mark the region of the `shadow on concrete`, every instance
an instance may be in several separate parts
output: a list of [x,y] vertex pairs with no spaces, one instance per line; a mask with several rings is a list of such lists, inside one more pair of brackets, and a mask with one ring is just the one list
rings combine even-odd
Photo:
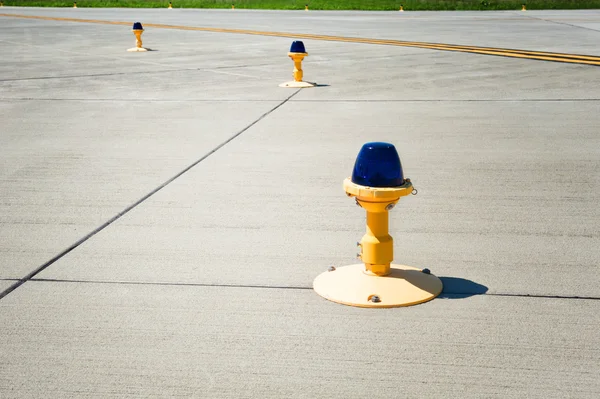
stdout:
[[448,299],[459,299],[471,297],[471,296],[484,294],[488,291],[488,287],[466,279],[451,277],[439,277],[443,284],[443,292],[437,297]]

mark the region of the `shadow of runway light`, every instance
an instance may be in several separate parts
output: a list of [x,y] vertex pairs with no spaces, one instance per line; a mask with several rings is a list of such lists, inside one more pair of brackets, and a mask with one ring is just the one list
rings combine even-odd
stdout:
[[488,287],[466,279],[451,277],[439,277],[443,284],[443,291],[437,298],[450,299],[461,299],[470,297],[474,295],[480,295],[484,294],[488,291]]

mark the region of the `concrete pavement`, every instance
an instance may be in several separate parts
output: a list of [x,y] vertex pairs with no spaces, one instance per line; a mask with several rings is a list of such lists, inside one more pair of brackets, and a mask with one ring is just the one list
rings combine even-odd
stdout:
[[[304,61],[305,79],[328,85],[298,92],[276,86],[291,77],[292,64],[286,55],[290,39],[148,28],[143,45],[159,50],[145,54],[126,53],[135,41],[129,27],[0,17],[0,85],[0,291],[41,267],[41,272],[0,300],[0,394],[4,397],[383,397],[483,397],[596,398],[599,392],[600,337],[597,332],[600,291],[598,287],[600,162],[598,67],[374,45],[305,41],[310,56]],[[195,10],[147,10],[21,9],[6,7],[1,12],[54,16],[362,36],[596,54],[600,13],[594,11],[498,13],[326,13]],[[407,176],[412,179],[420,194],[403,199],[391,215],[391,234],[395,237],[396,262],[428,268],[445,280],[442,298],[416,307],[376,311],[352,308],[327,302],[310,290],[313,278],[328,267],[354,263],[354,244],[364,231],[364,215],[340,188],[362,143],[376,139],[396,144]]]
[[310,290],[111,284],[30,282],[2,300],[3,315],[24,312],[3,331],[2,376],[4,397],[211,397],[324,398],[454,397],[543,398],[554,397],[593,398],[597,392],[598,343],[597,324],[589,318],[598,311],[597,301],[566,300],[542,298],[510,298],[482,295],[460,300],[442,299],[411,308],[374,311],[342,306],[323,300]]

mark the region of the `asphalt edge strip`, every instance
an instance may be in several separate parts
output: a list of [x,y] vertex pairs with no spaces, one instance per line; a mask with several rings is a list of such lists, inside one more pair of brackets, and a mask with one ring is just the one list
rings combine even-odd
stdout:
[[257,119],[229,138],[207,153],[203,156],[151,191],[98,227],[52,258],[22,278],[5,290],[0,293],[0,301],[12,292],[57,261],[85,242],[139,205],[197,165],[242,134],[289,101],[293,97],[303,89],[298,89],[280,103],[263,114]]

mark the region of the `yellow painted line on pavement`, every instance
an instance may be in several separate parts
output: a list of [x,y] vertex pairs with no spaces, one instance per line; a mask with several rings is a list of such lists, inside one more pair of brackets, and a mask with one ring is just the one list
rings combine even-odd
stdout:
[[[450,51],[489,55],[517,58],[600,66],[600,56],[535,51],[501,48],[460,45],[380,39],[376,39],[323,35],[300,33],[259,31],[252,30],[208,27],[201,27],[145,23],[145,27],[164,29],[199,31],[221,33],[243,34],[265,36],[343,42],[420,48],[444,51]],[[20,18],[84,23],[118,25],[131,25],[131,22],[98,20],[71,18],[38,16],[0,13],[0,16]]]

